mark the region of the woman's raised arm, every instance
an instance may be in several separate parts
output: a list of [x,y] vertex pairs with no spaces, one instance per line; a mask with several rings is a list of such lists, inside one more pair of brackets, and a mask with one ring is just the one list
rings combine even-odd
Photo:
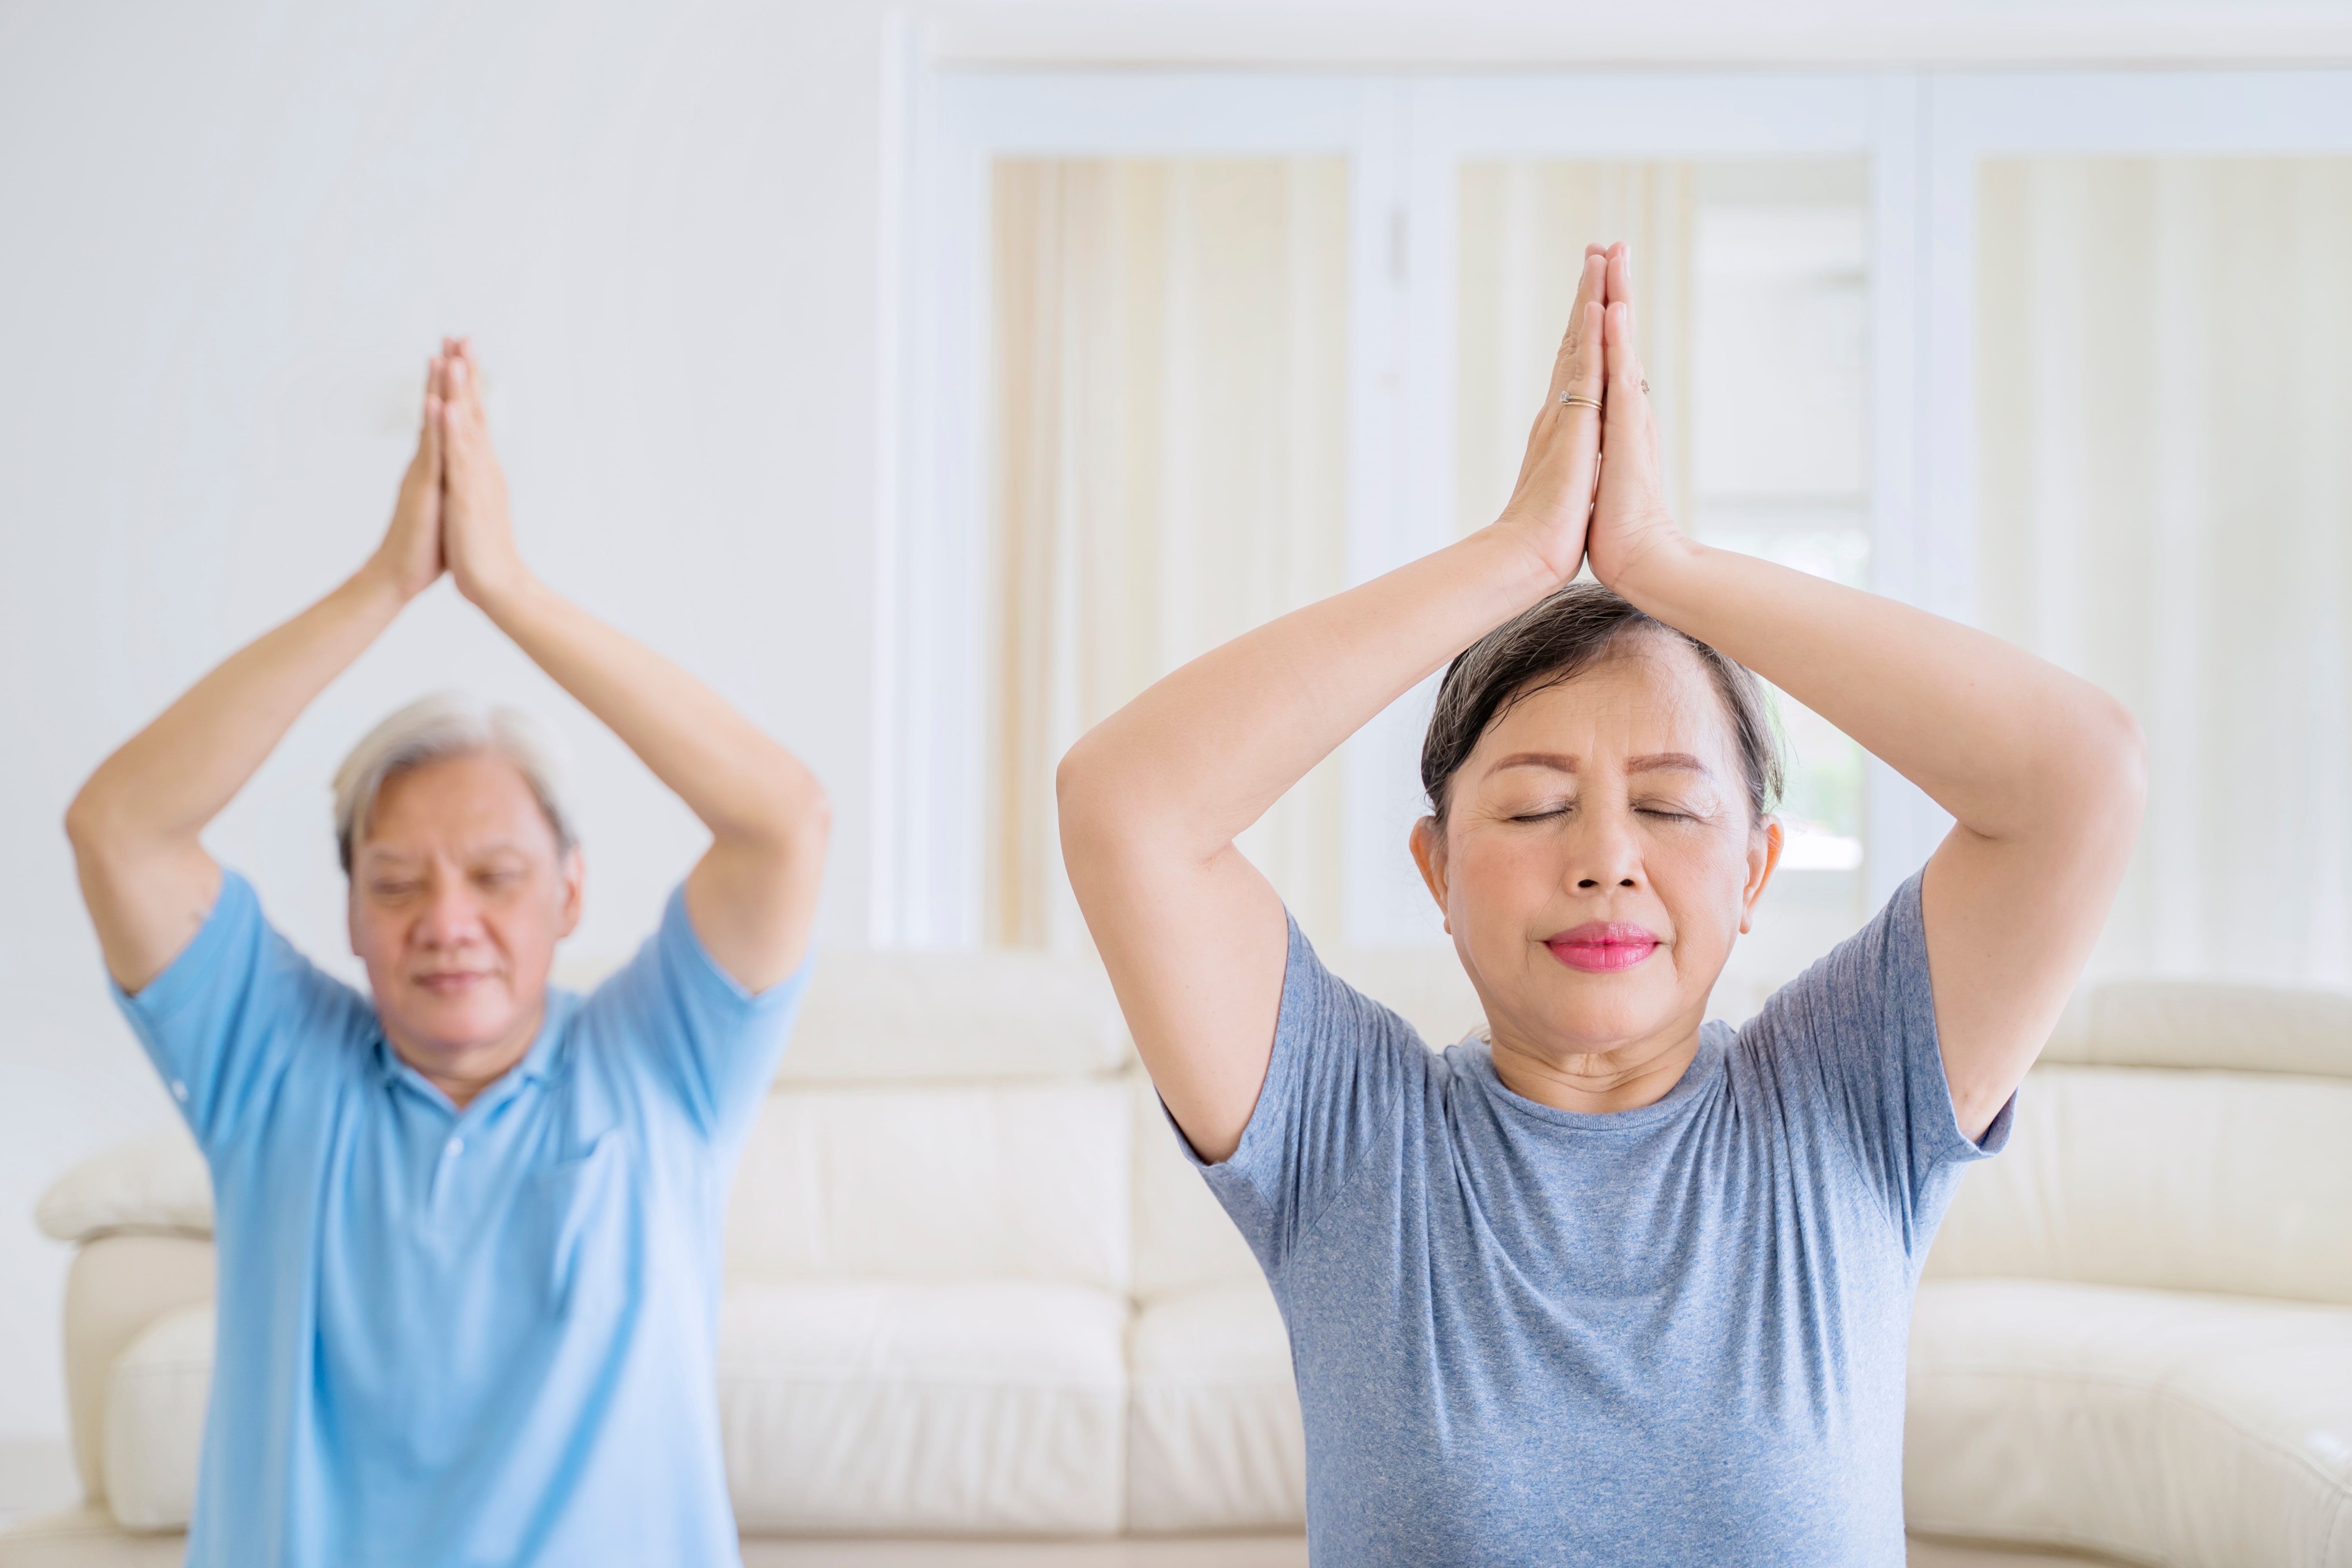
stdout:
[[1540,600],[1580,569],[1598,454],[1601,254],[1588,250],[1572,317],[1511,503],[1497,523],[1413,563],[1255,629],[1176,670],[1083,737],[1063,760],[1056,777],[1066,868],[1139,1049],[1163,1101],[1200,1156],[1213,1162],[1230,1157],[1251,1117],[1270,1061],[1286,953],[1285,916],[1274,889],[1237,850],[1233,840],[1348,736],[1487,630]]
[[1958,1121],[1971,1138],[1981,1136],[2043,1046],[2101,929],[2135,846],[2145,792],[2145,749],[2136,720],[2118,701],[2092,685],[1990,636],[1882,597],[1687,540],[1666,512],[1658,479],[1657,437],[1633,341],[1627,264],[1621,253],[1609,262],[1606,325],[1608,386],[1601,478],[1588,546],[1595,575],[1638,607],[1748,666],[1833,723],[1929,795],[1957,823],[1926,869],[1923,898],[1938,1037]]

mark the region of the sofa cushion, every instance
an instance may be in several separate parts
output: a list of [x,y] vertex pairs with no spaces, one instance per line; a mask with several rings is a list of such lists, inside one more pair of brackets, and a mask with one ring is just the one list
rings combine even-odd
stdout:
[[2352,1568],[2352,1310],[2221,1297],[2019,1279],[1932,1281],[1919,1290],[1911,1341],[1906,1449],[1906,1513],[1912,1530],[1924,1533],[2076,1547],[2185,1568],[2239,1568],[2254,1563]]
[[950,1532],[1025,1534],[1107,1533],[1119,1530],[1124,1511],[1127,1299],[1110,1292],[1035,1281],[994,1280],[943,1284],[877,1281],[740,1285],[728,1292],[721,1308],[719,1398],[730,1487],[739,1524],[747,1531],[856,1534]]
[[203,1440],[215,1340],[215,1309],[209,1301],[171,1310],[152,1321],[117,1357],[108,1380],[101,1462],[107,1503],[116,1521],[129,1530],[184,1530],[190,1518]]
[[964,1080],[1117,1074],[1132,1059],[1124,1022],[1102,968],[1089,959],[1008,951],[874,952],[842,950],[820,953],[778,1077],[780,1084],[920,1079]]
[[2002,1157],[1969,1169],[1927,1261],[1927,1278],[2019,1277],[2352,1304],[2352,1080],[2273,1074],[2052,1065],[2035,1068],[2022,1089],[2012,1137]]
[[1303,1426],[1286,1331],[1271,1292],[1261,1279],[1214,1286],[1149,1305],[1139,1314],[1132,1335],[1128,1493],[1129,1528],[1139,1532],[1299,1528],[1304,1523],[1305,1477]]
[[1120,1291],[1129,1283],[1129,1092],[1123,1079],[1017,1085],[804,1089],[772,1095],[747,1144],[736,1179],[726,1226],[730,1281],[863,1278],[921,1279],[1026,1279]]
[[43,1233],[58,1240],[79,1242],[121,1231],[210,1236],[213,1225],[212,1194],[205,1160],[185,1126],[175,1121],[151,1132],[113,1146],[75,1165],[50,1185],[37,1205],[36,1219]]

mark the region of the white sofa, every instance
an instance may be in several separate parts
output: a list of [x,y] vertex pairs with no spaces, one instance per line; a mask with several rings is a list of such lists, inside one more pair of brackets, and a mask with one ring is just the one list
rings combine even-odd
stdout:
[[[1090,1535],[1296,1528],[1304,1497],[1301,1431],[1280,1319],[1249,1254],[1173,1146],[1099,977],[1078,964],[1017,955],[832,955],[743,1164],[731,1211],[719,1375],[731,1488],[746,1531],[804,1534]],[[2315,993],[2139,984],[2104,987],[2079,1001],[2030,1084],[2010,1153],[1971,1173],[1930,1260],[1913,1342],[1906,1501],[1915,1531],[1961,1540],[2077,1549],[2161,1564],[2352,1564],[2352,1000]],[[48,1234],[79,1243],[66,1304],[74,1454],[89,1500],[133,1531],[182,1527],[192,1494],[211,1346],[209,1194],[194,1149],[176,1129],[100,1157],[61,1179],[39,1210]],[[1335,964],[1440,1039],[1475,1022],[1475,1000],[1447,955],[1334,955]]]

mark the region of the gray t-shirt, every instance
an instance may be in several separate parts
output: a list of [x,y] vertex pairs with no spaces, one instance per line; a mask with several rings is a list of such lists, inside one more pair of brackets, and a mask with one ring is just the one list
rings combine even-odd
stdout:
[[1294,925],[1267,1081],[1234,1156],[1203,1173],[1265,1267],[1287,1325],[1306,1426],[1308,1542],[1317,1568],[1380,1564],[1901,1565],[1901,1458],[1908,1317],[1921,1264],[1963,1164],[2006,1142],[2014,1100],[1976,1145],[1957,1126],[1937,1042],[1916,877],[1866,927],[1780,991],[1743,1027],[1707,1024],[1695,1062],[1664,1099],[1634,1111],[1585,1115],[1542,1107],[1503,1088],[1481,1041],[1432,1054],[1409,1025],[1328,973]]

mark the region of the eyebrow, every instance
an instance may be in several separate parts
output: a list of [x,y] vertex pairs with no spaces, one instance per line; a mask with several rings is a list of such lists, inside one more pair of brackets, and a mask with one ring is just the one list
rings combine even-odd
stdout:
[[[1509,754],[1499,760],[1487,770],[1487,775],[1515,768],[1533,768],[1574,774],[1581,770],[1578,757],[1562,753],[1528,752]],[[1660,771],[1684,771],[1711,778],[1711,770],[1696,757],[1687,752],[1674,752],[1646,754],[1628,759],[1624,770],[1629,773]]]
[[[430,857],[419,857],[381,846],[373,841],[361,845],[354,852],[355,864],[362,854],[366,854],[378,862],[388,862],[394,865],[407,865]],[[530,859],[529,849],[511,840],[498,840],[487,845],[476,847],[463,851],[464,858],[478,860],[502,854],[512,854]]]

